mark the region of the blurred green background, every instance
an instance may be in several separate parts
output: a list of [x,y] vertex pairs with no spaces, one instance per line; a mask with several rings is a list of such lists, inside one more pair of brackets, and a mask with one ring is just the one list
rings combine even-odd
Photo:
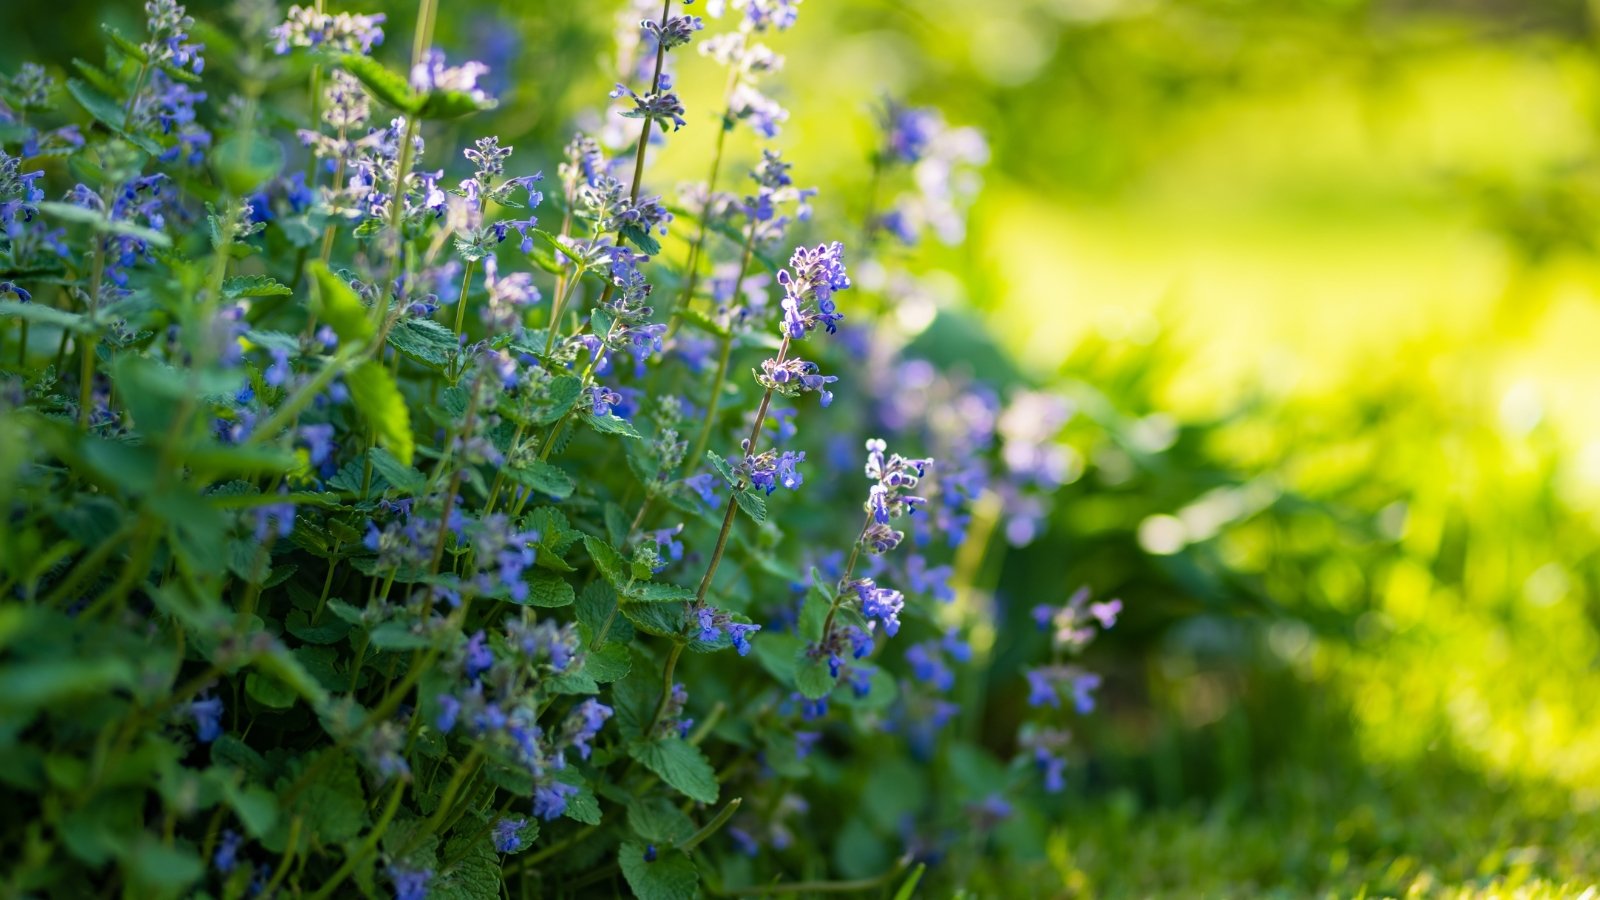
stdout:
[[[1600,877],[1600,274],[1594,237],[1600,222],[1600,13],[1575,0],[806,0],[798,28],[774,41],[789,59],[780,94],[794,115],[781,140],[801,183],[825,186],[821,205],[859,216],[875,104],[886,93],[933,105],[988,134],[993,157],[965,245],[922,253],[945,312],[973,311],[1026,378],[1067,393],[1078,409],[1064,436],[1084,465],[1058,498],[1049,534],[1005,559],[993,598],[996,658],[1013,667],[1027,608],[1085,582],[1126,600],[1128,617],[1090,656],[1109,677],[1102,712],[1081,731],[1081,764],[1045,842],[1053,883],[1019,884],[997,871],[974,876],[977,890],[1026,895],[1577,895]],[[508,73],[506,101],[491,127],[552,170],[560,143],[605,101],[617,3],[455,1],[441,6],[440,45]],[[96,58],[101,18],[137,30],[135,3],[0,3],[10,59]],[[722,77],[704,60],[685,54],[679,80],[695,125],[706,125]],[[672,141],[655,176],[703,177],[709,128]],[[350,10],[389,12],[391,45],[409,41],[411,3],[350,4]],[[939,321],[922,338],[928,351],[960,366]]]

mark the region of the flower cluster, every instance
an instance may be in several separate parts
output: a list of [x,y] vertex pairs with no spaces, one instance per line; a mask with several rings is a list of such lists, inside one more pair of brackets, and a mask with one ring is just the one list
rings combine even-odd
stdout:
[[386,20],[385,14],[324,13],[315,8],[291,5],[284,21],[269,32],[274,41],[274,51],[280,55],[288,53],[295,48],[308,48],[334,53],[352,53],[369,54],[373,47],[383,42],[384,34],[381,26]]
[[145,5],[149,38],[140,48],[152,63],[167,63],[179,69],[188,69],[198,75],[204,70],[203,45],[191,42],[189,32],[194,27],[194,20],[176,0],[148,0]]
[[794,339],[801,339],[820,325],[831,334],[837,330],[837,324],[843,318],[832,298],[835,293],[849,288],[851,283],[845,269],[842,243],[834,242],[830,244],[820,244],[813,248],[798,247],[790,259],[789,268],[779,272],[777,279],[785,291],[781,304],[783,311],[783,334]]

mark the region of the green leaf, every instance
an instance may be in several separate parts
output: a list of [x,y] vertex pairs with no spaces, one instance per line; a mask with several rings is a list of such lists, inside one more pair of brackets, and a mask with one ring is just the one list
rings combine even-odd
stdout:
[[284,163],[283,149],[276,139],[257,133],[238,133],[230,136],[219,143],[210,154],[213,168],[225,186],[236,196],[246,196],[277,175]]
[[826,656],[812,656],[807,648],[802,647],[796,660],[795,677],[796,686],[802,695],[810,699],[818,699],[831,693],[837,681],[836,677],[831,673]]
[[18,318],[34,323],[48,325],[82,333],[91,333],[97,330],[95,325],[83,314],[69,312],[57,309],[38,302],[25,303],[14,300],[0,300],[0,317]]
[[418,111],[424,99],[412,90],[406,78],[385,68],[382,64],[368,57],[355,54],[346,54],[339,59],[339,65],[361,82],[372,96],[382,103],[402,112],[410,114]]
[[159,156],[162,152],[161,146],[144,135],[130,133],[124,129],[128,119],[124,106],[87,82],[70,77],[66,82],[68,91],[77,102],[94,118],[150,155]]
[[456,334],[436,321],[411,316],[404,316],[391,328],[386,341],[399,352],[416,361],[437,370],[442,370],[455,358],[460,348]]
[[298,639],[307,643],[321,645],[334,644],[340,641],[349,633],[350,625],[337,617],[324,614],[323,618],[314,625],[310,621],[307,611],[296,609],[290,611],[285,620],[285,630]]
[[591,695],[598,694],[600,690],[599,683],[585,671],[580,670],[566,672],[550,678],[543,683],[546,688],[554,693],[568,695],[572,694],[585,695]]
[[622,615],[634,626],[645,633],[666,637],[682,639],[684,618],[684,605],[680,603],[625,603],[621,608]]
[[691,819],[666,797],[636,798],[628,804],[627,819],[630,830],[643,840],[660,845],[675,845],[695,833],[696,827]]
[[248,834],[258,839],[265,837],[276,825],[278,814],[277,799],[270,791],[258,785],[239,786],[230,780],[225,782],[223,793],[229,805],[235,811]]
[[620,230],[621,237],[633,244],[645,255],[654,256],[660,253],[661,246],[658,240],[646,229],[637,225],[628,225]]
[[164,233],[125,221],[108,219],[98,212],[71,204],[51,201],[41,201],[35,206],[48,217],[60,221],[88,225],[98,232],[132,236],[160,248],[170,248],[171,239]]
[[633,439],[642,439],[641,435],[628,421],[613,414],[608,414],[604,416],[596,416],[588,412],[584,412],[582,417],[587,424],[598,432],[606,434],[616,434]]
[[365,305],[347,282],[329,269],[326,264],[318,260],[307,265],[313,287],[313,313],[331,327],[342,343],[364,344],[374,334],[374,326]]
[[503,470],[513,481],[556,499],[564,499],[572,494],[576,486],[571,476],[555,465],[539,460],[529,460],[521,464],[508,467]]
[[[605,643],[600,648],[586,651],[585,658],[584,672],[598,683],[610,683],[618,681],[627,676],[631,669],[632,657],[625,644],[618,643]],[[613,622],[612,629],[617,626]]]
[[629,747],[630,755],[660,777],[666,783],[697,802],[709,804],[717,801],[718,789],[714,770],[705,755],[696,747],[679,738],[670,737],[662,739],[632,743]]
[[839,703],[852,709],[863,710],[882,710],[892,705],[898,694],[899,688],[894,678],[881,668],[873,668],[870,673],[868,692],[859,698],[853,690],[841,692],[837,699]]
[[430,120],[445,120],[457,118],[477,112],[492,109],[497,105],[494,100],[480,100],[465,92],[453,91],[432,91],[423,98],[418,114],[420,118]]
[[795,672],[803,642],[793,634],[777,632],[770,634],[762,633],[759,640],[752,640],[752,654],[760,665],[780,684],[792,687],[795,681]]
[[137,887],[130,892],[135,896],[176,896],[181,894],[204,874],[204,864],[197,854],[181,845],[168,846],[151,834],[140,834],[123,858],[130,879]]
[[528,591],[526,605],[544,608],[557,608],[572,605],[575,600],[574,590],[566,580],[558,575],[545,572],[534,572],[526,576]]
[[668,583],[636,583],[625,592],[628,600],[640,603],[658,603],[686,601],[695,599],[696,591],[689,588]]
[[608,585],[600,581],[594,581],[587,585],[576,600],[575,612],[579,623],[585,627],[591,640],[606,628],[606,643],[602,648],[611,646],[611,642],[622,645],[630,643],[634,635],[631,623],[617,614],[617,593]]
[[799,634],[808,641],[814,642],[821,639],[823,627],[828,613],[832,605],[833,598],[824,586],[825,580],[821,573],[815,566],[810,569],[811,585],[806,595],[799,617]]
[[[488,837],[475,834],[475,828],[461,828],[446,844],[443,855],[446,859],[459,858],[457,862],[438,874],[428,885],[427,896],[432,900],[481,900],[500,896],[501,864]],[[523,840],[531,842],[537,838],[538,826],[536,821],[530,821],[522,831]]]
[[915,894],[915,889],[926,870],[926,863],[918,862],[894,895],[893,900],[910,900]]
[[[291,802],[286,802],[286,794],[295,779],[291,777],[280,778],[277,793],[284,805],[279,828],[298,815],[304,818],[305,831],[326,844],[338,844],[356,837],[365,828],[368,819],[367,802],[354,758],[341,749],[329,748],[317,757],[306,759],[295,774],[302,774],[307,767],[321,763],[320,767]],[[330,762],[323,757],[331,753],[336,757]]]
[[657,847],[654,861],[646,861],[646,847],[638,842],[626,841],[618,847],[618,862],[625,878],[638,900],[694,900],[698,895],[699,873],[693,862],[681,851],[674,848]]
[[735,490],[734,497],[740,509],[759,524],[767,519],[767,512],[765,498],[751,489]]
[[717,452],[707,450],[706,459],[731,487],[738,488],[743,484],[742,480],[723,456]]
[[404,465],[411,465],[414,453],[414,440],[411,429],[409,409],[387,368],[375,360],[367,360],[348,374],[345,379],[355,407],[374,429],[380,442]]
[[256,668],[276,679],[291,690],[315,709],[326,703],[328,696],[326,689],[315,679],[283,644],[274,641],[268,649],[254,660]]
[[552,379],[546,388],[547,400],[530,419],[530,424],[539,425],[547,425],[558,421],[572,409],[582,392],[582,381],[574,376],[564,375]]
[[425,489],[428,479],[423,473],[408,465],[402,463],[384,448],[374,447],[367,452],[375,471],[380,474],[388,481],[391,488],[402,495],[413,495],[419,493]]
[[26,713],[42,707],[53,707],[75,700],[110,694],[118,690],[133,688],[136,673],[127,660],[119,656],[51,656],[12,664],[0,669],[0,713]]
[[275,679],[252,672],[247,675],[245,680],[246,692],[251,698],[269,708],[276,709],[289,709],[295,704],[296,696],[292,690]]
[[230,276],[224,280],[222,291],[224,298],[233,299],[274,296],[288,296],[292,294],[291,288],[266,275],[252,275],[248,276]]
[[590,535],[583,535],[585,547],[605,580],[620,591],[631,583],[630,570],[627,562],[617,550],[603,540]]
[[585,824],[598,825],[602,819],[598,803],[593,790],[580,771],[570,765],[554,772],[551,777],[557,781],[578,788],[578,793],[569,796],[564,815]]

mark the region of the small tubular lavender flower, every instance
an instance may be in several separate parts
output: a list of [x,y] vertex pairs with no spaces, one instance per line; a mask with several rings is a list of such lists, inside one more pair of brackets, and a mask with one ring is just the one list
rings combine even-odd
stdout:
[[1088,587],[1082,587],[1073,594],[1064,605],[1058,608],[1047,605],[1036,606],[1031,612],[1038,629],[1051,631],[1053,647],[1071,653],[1078,653],[1096,637],[1095,625],[1104,630],[1113,627],[1122,609],[1122,601],[1115,599],[1103,602],[1090,602],[1090,593]]
[[608,172],[608,164],[603,151],[594,139],[579,132],[564,148],[564,161],[557,167],[568,202],[577,199],[579,186],[594,187]]
[[679,537],[684,527],[682,522],[675,526],[644,532],[644,539],[654,544],[658,555],[663,560],[657,572],[665,568],[669,562],[682,561],[685,547]]
[[523,324],[523,312],[543,299],[529,272],[514,272],[501,277],[496,256],[491,254],[483,259],[487,300],[479,315],[491,334],[520,334]]
[[564,724],[561,741],[562,745],[574,747],[579,751],[580,757],[587,760],[591,753],[590,743],[598,734],[605,722],[613,713],[613,709],[591,698],[583,701],[575,707]]
[[450,92],[465,94],[478,104],[484,105],[492,101],[477,85],[477,80],[488,74],[488,67],[481,62],[469,61],[459,66],[449,66],[442,51],[434,49],[426,52],[421,60],[412,69],[410,75],[410,87],[419,93]]
[[837,376],[820,375],[819,367],[814,363],[792,356],[781,363],[771,358],[765,360],[755,374],[759,384],[778,393],[791,397],[810,392],[818,393],[820,404],[824,407],[830,406],[834,394],[826,386],[838,380]]
[[552,620],[546,620],[535,624],[512,618],[506,625],[508,643],[522,653],[526,660],[536,665],[547,662],[555,672],[565,672],[577,654],[579,639],[575,626],[571,623],[559,625]]
[[683,683],[675,683],[666,698],[654,736],[669,736],[686,737],[693,724],[693,719],[682,717],[687,704],[688,694]]
[[924,641],[908,648],[905,655],[907,663],[911,666],[913,677],[943,692],[950,690],[954,684],[954,675],[945,662],[937,641]]
[[194,722],[197,740],[203,743],[211,743],[221,736],[221,719],[224,709],[223,701],[219,697],[203,695],[188,703],[188,712]]
[[885,139],[883,153],[886,158],[901,163],[915,163],[922,159],[929,146],[945,128],[943,117],[937,109],[911,107],[891,100],[886,103],[882,116]]
[[622,402],[621,396],[613,390],[602,385],[596,385],[589,388],[590,400],[590,411],[594,416],[603,417],[611,415],[614,407]]
[[319,13],[312,7],[290,6],[284,22],[270,30],[269,34],[274,40],[274,52],[280,55],[286,54],[293,48],[310,48],[336,53],[351,53],[370,54],[372,47],[382,43],[384,36],[381,26],[386,19],[384,14]]
[[217,848],[213,856],[213,865],[218,872],[225,875],[232,872],[237,864],[237,854],[243,843],[243,837],[232,829],[225,829],[222,834]]
[[732,468],[753,487],[762,490],[769,495],[780,485],[793,491],[803,484],[803,477],[798,468],[799,463],[806,461],[805,451],[783,451],[769,450],[753,455],[749,453],[749,443],[747,439],[740,444],[745,451],[744,459]]
[[360,749],[366,759],[384,781],[396,778],[409,780],[411,773],[410,767],[404,755],[408,732],[405,726],[393,721],[385,721],[367,732]]
[[654,41],[660,49],[669,51],[688,43],[693,39],[693,33],[704,29],[704,22],[700,17],[685,15],[669,16],[665,23],[649,19],[643,20],[640,24],[647,38]]
[[1035,766],[1043,777],[1045,788],[1049,793],[1057,793],[1064,789],[1066,760],[1064,753],[1071,740],[1070,732],[1059,729],[1025,726],[1019,740],[1022,749],[1031,755]]
[[618,83],[609,96],[614,99],[626,96],[633,100],[634,108],[620,112],[623,117],[661,121],[664,128],[666,122],[672,122],[674,132],[684,126],[686,122],[684,118],[685,108],[676,93],[665,89],[640,95],[625,85]]
[[801,247],[796,249],[790,260],[790,268],[779,272],[778,280],[786,293],[781,305],[784,311],[783,332],[791,338],[800,339],[820,325],[830,333],[836,332],[836,323],[843,318],[832,299],[835,293],[849,288],[851,284],[845,269],[842,243],[836,242],[811,248]]
[[715,642],[725,633],[740,656],[746,656],[750,650],[749,636],[762,629],[759,625],[735,622],[728,613],[706,606],[689,611],[698,630],[696,640],[709,643]]
[[683,479],[682,483],[702,501],[708,506],[716,506],[716,488],[719,483],[717,476],[712,473],[702,473]]
[[434,874],[431,869],[412,869],[390,864],[385,870],[393,885],[395,894],[395,900],[426,900],[429,886]]
[[769,140],[777,137],[783,123],[789,119],[789,113],[781,104],[750,84],[739,84],[731,94],[729,102],[729,115],[733,120],[746,122],[756,134]]
[[904,606],[904,595],[898,591],[878,586],[872,578],[859,578],[849,583],[844,589],[854,591],[859,601],[863,615],[882,622],[886,634],[891,637],[897,634],[900,624],[899,615]]
[[469,680],[475,681],[494,665],[494,656],[487,644],[486,633],[480,629],[471,636],[464,647],[462,663],[464,676]]
[[440,732],[448,733],[453,730],[459,718],[462,707],[461,701],[449,694],[441,694],[436,698],[439,708],[439,712],[434,723]]
[[204,60],[200,55],[204,45],[189,42],[189,31],[194,25],[194,19],[186,14],[185,7],[172,0],[150,0],[145,4],[149,40],[141,44],[141,49],[152,62],[169,63],[178,68],[190,69],[196,74],[203,72]]
[[8,230],[14,222],[31,222],[38,213],[37,203],[45,198],[44,192],[35,183],[46,174],[41,170],[25,173],[21,171],[22,158],[10,156],[0,149],[0,230]]
[[1032,706],[1047,706],[1060,709],[1063,693],[1071,695],[1074,707],[1079,714],[1086,714],[1093,711],[1095,705],[1094,692],[1102,683],[1101,676],[1074,666],[1054,665],[1029,670],[1025,673],[1029,684],[1028,704]]
[[264,542],[272,537],[287,538],[292,534],[295,522],[295,506],[289,503],[279,503],[277,504],[266,504],[256,507],[254,511],[254,536],[258,542]]
[[519,852],[527,846],[522,832],[528,823],[526,819],[519,817],[505,817],[497,820],[493,826],[492,837],[496,851],[503,854],[513,854]]

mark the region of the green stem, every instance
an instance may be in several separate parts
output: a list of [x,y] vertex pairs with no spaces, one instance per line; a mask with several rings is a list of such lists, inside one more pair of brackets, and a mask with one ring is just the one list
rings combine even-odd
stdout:
[[717,832],[734,814],[742,803],[742,798],[737,797],[729,801],[717,815],[699,830],[679,844],[678,848],[685,852],[691,851],[702,842]]
[[[94,370],[94,352],[99,340],[97,336],[91,341],[91,334],[80,335],[83,344],[80,365],[79,428],[88,427],[92,401],[92,389]],[[91,329],[97,327],[98,301],[102,289],[105,266],[105,237],[97,234],[92,266],[91,280],[87,300],[87,311]]]
[[[737,510],[736,491],[746,488],[744,484],[734,486],[734,495],[730,496],[719,535],[705,574],[697,590],[695,606],[699,607],[704,602],[725,549]],[[747,444],[746,454],[756,453],[759,438],[771,401],[773,390],[769,387],[763,395]],[[791,338],[786,334],[782,340],[776,362],[781,365],[786,358]]]
[[692,301],[698,281],[702,249],[708,234],[711,209],[723,159],[726,138],[733,125],[731,102],[732,94],[738,83],[739,66],[730,65],[724,96],[724,111],[720,119],[706,190],[706,199],[702,206],[699,225],[686,262],[686,279],[684,291],[678,296],[669,312],[669,334],[675,332],[681,321],[681,313]]
[[[864,537],[873,522],[873,516],[869,511],[862,529],[852,548],[843,576],[840,580],[839,585],[845,585],[851,578],[864,542]],[[832,602],[822,628],[822,642],[826,642],[833,621],[844,596],[843,588],[836,588]]]
[[403,856],[412,849],[425,837],[442,833],[440,826],[453,810],[457,794],[469,778],[478,771],[483,755],[481,747],[474,746],[472,750],[456,769],[441,795],[438,807],[435,812],[413,836],[398,855]]
[[345,861],[324,884],[320,890],[311,895],[311,900],[322,900],[332,895],[335,889],[346,880],[363,861],[373,853],[397,812],[405,785],[404,780],[397,780],[380,818],[356,850],[346,857]]
[[532,867],[538,863],[553,856],[586,839],[599,828],[594,825],[588,825],[575,832],[564,839],[526,856],[504,869],[504,874],[508,876]]
[[467,297],[474,268],[477,260],[468,260],[465,265],[461,290],[457,305],[454,330],[459,336],[462,332]]
[[675,641],[663,669],[662,681],[663,685],[663,691],[654,713],[650,724],[643,733],[647,740],[660,723],[672,691],[675,668],[686,644],[685,642]]

